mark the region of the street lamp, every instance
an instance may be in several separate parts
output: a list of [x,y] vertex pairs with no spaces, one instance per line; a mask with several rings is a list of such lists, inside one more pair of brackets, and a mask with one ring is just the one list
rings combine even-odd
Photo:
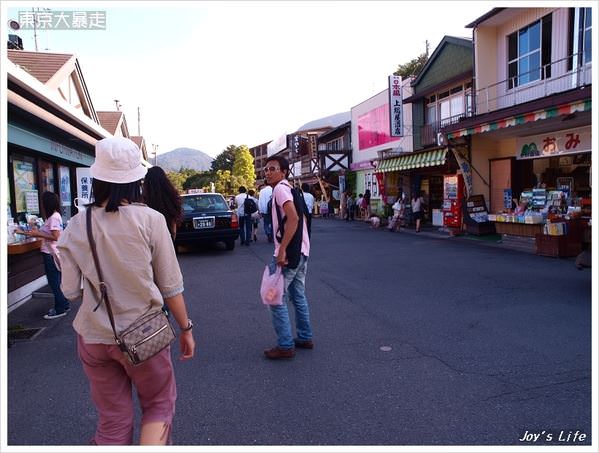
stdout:
[[157,166],[157,152],[159,145],[155,144],[152,144],[153,152],[155,159],[154,165]]

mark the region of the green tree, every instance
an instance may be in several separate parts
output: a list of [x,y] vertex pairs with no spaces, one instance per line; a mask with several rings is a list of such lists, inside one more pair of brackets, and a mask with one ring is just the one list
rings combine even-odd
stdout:
[[411,76],[417,76],[420,72],[428,60],[429,52],[429,44],[426,40],[426,48],[425,52],[414,58],[408,62],[403,64],[399,64],[397,69],[394,73],[394,75],[398,75],[403,78],[407,78]]
[[231,190],[231,172],[228,170],[217,170],[215,180],[215,191],[219,193],[226,194],[228,195],[233,193]]
[[179,172],[167,172],[167,176],[173,185],[177,190],[178,192],[182,192],[184,191],[183,186],[186,181],[187,177],[183,174]]
[[220,170],[227,170],[232,171],[237,147],[234,145],[230,145],[214,159],[211,164],[211,168],[213,171]]
[[236,177],[239,183],[249,188],[254,188],[256,178],[254,166],[254,159],[246,145],[240,145],[236,149],[232,172],[232,176]]
[[215,181],[216,176],[216,172],[212,171],[206,171],[202,172],[197,172],[186,179],[183,185],[184,190],[197,188],[199,189],[203,188],[210,187],[210,183]]

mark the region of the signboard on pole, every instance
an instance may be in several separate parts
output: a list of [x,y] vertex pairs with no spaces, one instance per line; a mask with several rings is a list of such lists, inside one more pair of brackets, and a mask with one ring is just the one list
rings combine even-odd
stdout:
[[79,200],[79,204],[87,204],[91,202],[91,191],[92,179],[89,167],[76,167],[76,175],[77,197]]
[[389,102],[390,134],[391,137],[403,137],[403,120],[402,115],[403,111],[402,102],[402,80],[401,76],[389,75],[389,86],[388,90],[389,94]]
[[285,134],[267,144],[267,157],[270,157],[287,148],[287,134]]

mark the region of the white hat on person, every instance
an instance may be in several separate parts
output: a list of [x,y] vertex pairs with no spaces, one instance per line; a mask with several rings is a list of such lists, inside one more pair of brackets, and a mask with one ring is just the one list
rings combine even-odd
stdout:
[[140,149],[132,140],[122,137],[109,137],[98,141],[95,146],[95,161],[90,168],[90,173],[93,178],[107,182],[120,184],[129,183],[142,179],[147,174],[147,168],[142,165],[142,154]]

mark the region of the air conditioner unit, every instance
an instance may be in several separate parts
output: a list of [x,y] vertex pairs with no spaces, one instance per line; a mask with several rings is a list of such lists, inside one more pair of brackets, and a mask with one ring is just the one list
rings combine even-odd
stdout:
[[8,49],[17,50],[23,50],[23,43],[21,38],[17,35],[13,34],[9,34],[8,37],[7,47]]
[[447,144],[447,141],[445,136],[440,132],[438,132],[437,135],[437,146],[443,146]]

